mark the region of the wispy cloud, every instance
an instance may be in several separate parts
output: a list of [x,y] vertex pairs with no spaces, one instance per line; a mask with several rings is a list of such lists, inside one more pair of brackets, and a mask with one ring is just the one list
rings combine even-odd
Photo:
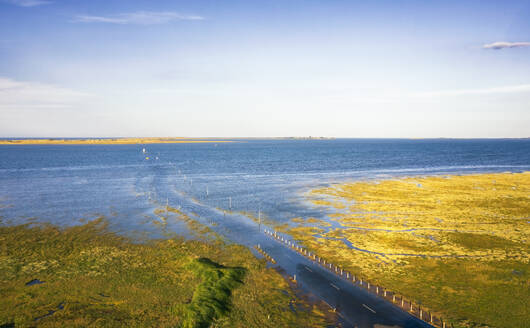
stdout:
[[0,2],[10,3],[11,4],[23,7],[34,7],[42,5],[44,5],[52,3],[52,1],[40,0],[0,0]]
[[203,20],[204,17],[196,15],[192,15],[178,14],[180,13],[166,11],[162,12],[138,11],[131,13],[123,13],[115,15],[104,16],[80,15],[75,16],[73,21],[81,23],[99,23],[122,24],[132,24],[145,25],[164,24],[172,21],[185,20]]
[[448,96],[453,96],[476,95],[501,94],[516,93],[530,92],[530,84],[524,84],[520,85],[516,85],[490,88],[470,89],[445,90],[441,91],[425,92],[411,94],[411,96],[418,97],[425,97]]
[[483,46],[484,49],[489,49],[500,50],[506,48],[513,48],[530,47],[530,42],[493,42],[495,43],[485,44]]
[[8,78],[0,77],[0,110],[34,109],[47,108],[68,108],[73,107],[82,102],[89,96],[88,94],[53,85],[31,82],[18,81]]

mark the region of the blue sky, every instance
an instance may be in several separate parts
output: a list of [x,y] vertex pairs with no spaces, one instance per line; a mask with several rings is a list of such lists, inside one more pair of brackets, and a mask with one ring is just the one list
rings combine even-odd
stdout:
[[0,0],[0,137],[181,136],[204,137],[328,136],[341,137],[530,137],[530,1],[350,1],[332,0],[196,1],[78,0]]

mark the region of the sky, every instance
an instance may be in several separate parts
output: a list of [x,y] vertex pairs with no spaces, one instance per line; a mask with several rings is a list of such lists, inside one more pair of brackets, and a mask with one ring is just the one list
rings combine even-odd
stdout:
[[410,1],[282,0],[242,1],[196,0],[192,1],[164,0],[0,0],[0,137],[117,137],[122,136],[257,137],[309,136],[372,138],[505,138],[530,137],[530,1]]

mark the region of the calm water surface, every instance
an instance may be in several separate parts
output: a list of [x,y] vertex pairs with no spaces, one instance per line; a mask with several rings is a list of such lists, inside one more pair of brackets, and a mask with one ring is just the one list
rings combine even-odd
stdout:
[[[148,229],[153,207],[167,202],[185,209],[187,201],[211,209],[228,209],[231,201],[233,211],[247,211],[257,215],[258,209],[268,217],[278,221],[284,221],[299,216],[323,216],[303,202],[303,193],[314,187],[335,182],[421,174],[521,171],[530,170],[530,140],[370,140],[341,139],[335,140],[251,140],[242,142],[210,144],[94,145],[0,146],[0,217],[17,222],[30,217],[58,224],[76,224],[80,218],[93,218],[102,214],[111,219],[115,227],[123,230]],[[146,147],[146,156],[141,150]]]

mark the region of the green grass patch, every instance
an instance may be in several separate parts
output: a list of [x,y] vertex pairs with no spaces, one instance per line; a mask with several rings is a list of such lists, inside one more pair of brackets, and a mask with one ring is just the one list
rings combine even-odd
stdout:
[[185,306],[185,319],[183,323],[183,327],[208,327],[213,320],[222,316],[229,312],[231,291],[241,284],[246,271],[244,268],[228,268],[218,264],[206,258],[201,258],[193,261],[186,267],[201,279],[201,283],[195,288],[191,303]]
[[[227,244],[218,238],[205,240],[185,240],[179,237],[139,242],[108,231],[106,222],[101,219],[83,225],[61,229],[55,226],[30,224],[0,227],[0,325],[52,327],[245,327],[297,327],[324,326],[330,322],[319,310],[295,297],[295,293],[279,273],[267,267],[265,261],[256,259],[249,249],[239,245]],[[303,312],[292,312],[289,306],[293,302],[307,307]],[[25,285],[36,278],[41,284]]]
[[485,234],[472,233],[456,232],[447,232],[448,239],[452,242],[462,246],[471,250],[476,249],[508,249],[519,246],[518,243],[513,242],[505,238],[493,235]]

